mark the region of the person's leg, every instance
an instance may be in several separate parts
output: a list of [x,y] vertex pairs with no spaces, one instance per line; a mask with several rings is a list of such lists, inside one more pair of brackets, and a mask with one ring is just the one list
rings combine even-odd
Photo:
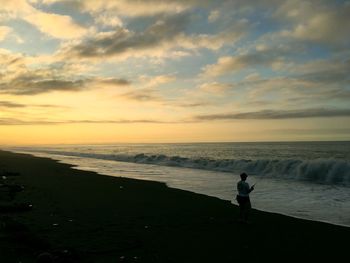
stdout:
[[244,221],[243,220],[244,216],[243,212],[243,208],[242,199],[238,194],[236,197],[236,200],[239,206],[239,211],[238,222]]
[[243,222],[245,217],[244,204],[240,204],[239,207],[239,221],[242,222]]
[[247,223],[248,222],[249,214],[249,209],[247,206],[244,211],[244,222]]
[[249,217],[251,208],[251,204],[249,199],[248,199],[245,205],[244,214],[244,220],[247,224]]

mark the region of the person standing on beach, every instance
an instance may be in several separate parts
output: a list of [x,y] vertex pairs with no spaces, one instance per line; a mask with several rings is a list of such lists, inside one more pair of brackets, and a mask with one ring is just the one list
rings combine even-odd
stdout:
[[254,184],[251,188],[249,185],[246,181],[246,180],[248,176],[246,173],[241,173],[240,176],[241,180],[237,183],[238,196],[237,194],[236,199],[239,205],[240,211],[239,217],[239,221],[243,223],[248,223],[248,219],[251,208],[251,204],[249,195],[254,189]]

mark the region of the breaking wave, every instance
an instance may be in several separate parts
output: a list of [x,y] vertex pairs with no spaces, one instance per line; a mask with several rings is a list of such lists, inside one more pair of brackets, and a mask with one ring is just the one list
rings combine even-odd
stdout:
[[242,160],[228,159],[221,159],[217,160],[205,158],[188,158],[179,156],[153,155],[147,155],[142,153],[134,155],[116,154],[104,154],[76,152],[58,151],[48,151],[39,151],[50,154],[54,154],[98,159],[145,164],[151,164],[165,166],[183,167],[190,168],[208,170],[214,171],[239,173],[244,171],[252,175],[299,180],[303,180],[320,183],[329,184],[336,184],[350,186],[350,162],[346,160],[334,159],[320,159],[308,160],[286,159],[274,160],[268,159],[252,160],[240,159]]

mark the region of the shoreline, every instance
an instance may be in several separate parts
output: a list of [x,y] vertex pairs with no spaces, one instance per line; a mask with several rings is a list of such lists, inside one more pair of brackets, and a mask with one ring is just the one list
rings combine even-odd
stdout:
[[[279,258],[287,253],[292,253],[293,257],[309,257],[313,259],[336,258],[345,256],[346,242],[350,234],[350,228],[322,222],[295,218],[279,214],[256,210],[252,211],[252,225],[245,226],[237,223],[238,208],[230,202],[217,198],[182,190],[167,187],[164,183],[108,176],[76,169],[71,165],[47,158],[35,157],[31,155],[0,151],[0,171],[18,172],[20,176],[9,177],[11,183],[24,186],[24,191],[18,194],[15,202],[30,202],[34,205],[31,211],[15,213],[0,213],[0,218],[8,217],[24,226],[32,234],[26,238],[32,241],[38,237],[45,246],[32,247],[25,239],[14,243],[11,239],[12,234],[1,238],[0,259],[5,255],[6,259],[16,260],[20,259],[24,262],[35,262],[35,256],[40,252],[46,251],[53,252],[62,249],[75,252],[78,258],[75,262],[214,262],[230,262],[234,259],[245,257],[248,252],[252,261],[259,261],[264,259]],[[10,253],[5,248],[15,246],[18,253]],[[242,255],[237,251],[245,251]]]
[[[299,219],[310,221],[325,223],[337,226],[340,226],[350,228],[350,225],[343,224],[339,223],[335,223],[330,221],[324,220],[311,219],[309,218],[298,216],[286,213],[287,212],[282,212],[266,209],[262,209],[254,207],[254,209],[258,211],[271,213],[273,214],[277,214],[294,218]],[[146,180],[152,182],[154,182],[165,183],[167,187],[175,189],[187,191],[191,192],[195,194],[201,194],[209,197],[218,198],[221,200],[225,201],[229,201],[234,205],[238,205],[234,202],[232,202],[232,200],[221,198],[217,196],[211,195],[205,193],[192,191],[187,189],[183,189],[168,185],[168,183],[160,181],[145,179],[139,179],[142,180]],[[80,170],[78,165],[72,164],[68,162],[63,161],[58,158],[43,156],[45,157],[37,156],[40,158],[47,158],[56,161],[60,163],[65,164],[72,166],[73,169]],[[115,175],[104,173],[103,174],[96,171],[90,170],[84,170],[84,169],[80,171],[87,171],[94,172],[101,175],[106,176],[116,177]],[[24,154],[28,154],[36,158],[35,153],[17,151],[19,152],[11,151],[11,152],[15,153]],[[176,168],[191,169],[200,170],[199,168],[179,167]],[[138,163],[123,161],[118,160],[118,162],[127,163],[138,164],[140,163]],[[141,165],[155,165],[157,166],[158,164],[141,163]],[[93,161],[93,157],[81,157],[82,158],[88,159],[92,158]],[[121,176],[124,178],[134,179],[135,178]],[[77,157],[81,158],[79,157],[81,156],[71,155]],[[108,159],[105,161],[113,161]],[[226,170],[221,172],[226,173]]]
[[[261,209],[253,207],[255,208],[252,209],[263,212],[268,212],[266,213],[281,215],[293,218],[298,219],[315,222],[325,223],[328,224],[338,226],[350,228],[350,225],[341,224],[339,223],[335,223],[325,220],[317,220],[300,217],[285,213],[281,212],[278,212],[266,209]],[[191,193],[204,195],[211,198],[217,198],[221,200],[226,202],[228,201],[233,205],[237,206],[237,204],[232,202],[232,200],[224,199],[219,197],[213,196],[207,194],[199,193],[188,190],[183,189],[170,186],[167,183],[153,180],[145,180],[148,181],[158,183],[163,183],[169,188],[171,188],[179,190],[191,192]],[[63,164],[72,165],[72,169],[80,170],[79,167],[80,166],[73,165],[69,163],[56,159],[49,157],[49,159],[56,161]],[[107,176],[116,177],[108,174],[104,174],[96,173],[103,176]],[[194,169],[196,168],[191,168],[183,167],[186,169]],[[143,164],[146,165],[157,165],[155,164]],[[127,178],[132,179],[134,178],[124,177],[122,178]],[[82,171],[89,171],[91,170],[81,170]],[[135,179],[138,180],[143,180],[141,179]],[[34,156],[36,155],[31,155]]]

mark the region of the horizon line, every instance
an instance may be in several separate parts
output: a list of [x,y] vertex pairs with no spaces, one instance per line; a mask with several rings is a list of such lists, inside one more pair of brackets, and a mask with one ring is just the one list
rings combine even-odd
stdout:
[[265,142],[264,140],[258,141],[209,141],[187,142],[182,141],[176,142],[100,142],[78,143],[60,143],[46,144],[48,143],[42,144],[0,144],[0,147],[15,147],[46,146],[69,145],[101,145],[124,144],[204,144],[227,143],[298,143],[307,142],[312,143],[312,142],[316,143],[333,142],[350,142],[350,138],[345,140],[282,140],[270,141],[266,140]]

